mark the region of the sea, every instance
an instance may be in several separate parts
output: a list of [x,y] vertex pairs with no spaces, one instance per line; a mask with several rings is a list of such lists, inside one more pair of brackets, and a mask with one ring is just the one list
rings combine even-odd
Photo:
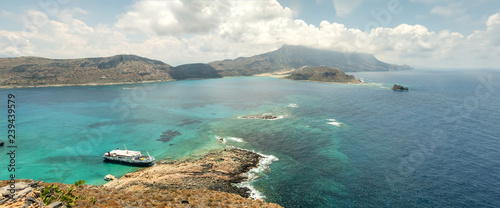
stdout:
[[[73,183],[83,179],[89,184],[104,184],[104,175],[111,174],[119,177],[140,168],[103,162],[102,154],[116,148],[142,151],[161,160],[199,158],[210,151],[233,147],[254,151],[265,156],[259,166],[248,173],[249,180],[238,185],[252,189],[252,197],[279,204],[285,207],[500,207],[500,70],[427,70],[417,69],[409,71],[387,72],[357,72],[351,74],[363,80],[363,84],[338,84],[289,80],[267,77],[235,77],[216,79],[177,81],[141,84],[5,89],[0,89],[0,125],[2,141],[8,142],[8,95],[13,93],[15,104],[15,140],[14,147],[0,146],[1,180],[7,180],[14,173],[16,179],[27,178],[49,182]],[[241,119],[249,115],[273,115],[276,119]],[[8,152],[15,150],[15,173],[7,170],[12,161]],[[395,83],[408,87],[410,91],[394,91],[390,89]]]

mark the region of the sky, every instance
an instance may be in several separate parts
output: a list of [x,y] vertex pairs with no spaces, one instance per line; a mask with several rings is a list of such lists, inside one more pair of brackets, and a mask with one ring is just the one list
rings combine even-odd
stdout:
[[381,61],[396,64],[407,64],[414,67],[447,68],[500,68],[500,1],[496,0],[309,0],[136,0],[110,0],[94,1],[72,0],[26,0],[20,1],[0,0],[0,57],[36,56],[50,58],[78,58],[111,56],[119,54],[133,54],[162,61],[174,66],[189,63],[200,63],[255,55],[278,49],[284,44],[305,46],[334,51],[374,54]]

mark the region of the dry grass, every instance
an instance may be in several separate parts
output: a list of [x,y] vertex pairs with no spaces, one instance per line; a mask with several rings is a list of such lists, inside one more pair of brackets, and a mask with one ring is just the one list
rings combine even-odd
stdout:
[[[76,201],[76,207],[260,207],[282,207],[278,205],[243,197],[247,193],[231,185],[244,179],[240,175],[257,165],[260,157],[254,153],[236,149],[232,149],[208,154],[197,160],[177,162],[173,164],[158,164],[152,167],[128,174],[103,186],[85,185],[77,188],[73,193],[84,197]],[[56,183],[61,189],[66,190],[69,184]],[[40,182],[41,189],[52,184]],[[8,185],[8,181],[0,181],[0,187]],[[95,204],[90,200],[95,198]],[[12,207],[20,207],[25,203],[19,203],[22,205]],[[27,183],[33,181],[28,179]]]

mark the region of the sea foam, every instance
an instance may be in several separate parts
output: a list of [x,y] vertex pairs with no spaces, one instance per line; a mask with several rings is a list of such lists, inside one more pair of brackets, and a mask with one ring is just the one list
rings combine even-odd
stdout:
[[331,125],[338,126],[338,127],[344,124],[337,121],[335,120],[337,119],[326,119],[329,121],[331,121],[327,123]]
[[220,142],[224,144],[227,142],[225,138],[215,135],[215,138]]
[[288,107],[294,107],[292,108],[299,107],[298,105],[294,103],[290,103],[289,105],[288,103]]
[[279,160],[276,156],[272,155],[267,155],[250,150],[242,149],[240,150],[242,150],[254,152],[262,157],[259,161],[259,163],[256,167],[251,169],[247,172],[241,175],[248,178],[247,179],[247,180],[234,185],[240,188],[245,187],[249,189],[250,191],[250,198],[255,199],[263,199],[266,197],[252,185],[253,180],[254,181],[265,174],[266,172],[270,171],[270,167],[269,166],[274,162]]
[[215,135],[215,138],[219,141],[224,144],[229,140],[233,141],[234,142],[243,143],[245,142],[244,139],[236,137],[223,137]]
[[225,139],[227,139],[237,142],[241,143],[245,142],[242,138],[234,137],[228,137]]

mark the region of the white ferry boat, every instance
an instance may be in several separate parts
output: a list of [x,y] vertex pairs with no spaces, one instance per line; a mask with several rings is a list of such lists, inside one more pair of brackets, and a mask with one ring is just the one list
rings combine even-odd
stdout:
[[155,159],[155,158],[150,156],[148,152],[148,155],[142,155],[140,151],[136,151],[128,150],[125,145],[125,150],[120,150],[118,149],[114,150],[104,153],[103,157],[105,161],[123,163],[128,163],[134,165],[147,166],[152,164]]

